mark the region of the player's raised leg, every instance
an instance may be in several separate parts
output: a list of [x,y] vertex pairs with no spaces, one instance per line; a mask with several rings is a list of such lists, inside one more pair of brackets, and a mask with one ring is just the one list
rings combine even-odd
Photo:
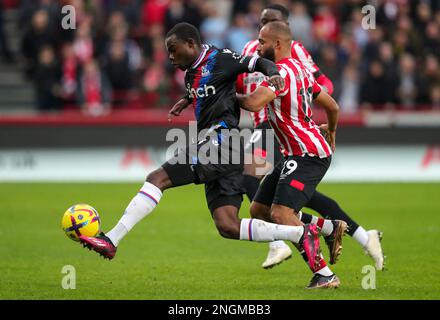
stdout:
[[[147,176],[146,181],[134,198],[130,202],[121,218],[115,226],[106,234],[102,233],[97,237],[80,237],[80,241],[87,247],[97,252],[105,258],[112,259],[116,253],[116,249],[120,242],[129,232],[132,228],[155,209],[159,202],[163,193],[166,189],[196,182],[197,178],[190,164],[179,164],[176,159],[180,159],[178,154],[174,159],[171,159],[158,169],[154,171]],[[189,148],[182,150],[188,157]]]
[[81,236],[80,240],[83,245],[97,252],[105,258],[111,259],[115,256],[117,248],[120,242],[129,232],[134,226],[153,211],[158,204],[162,196],[164,190],[172,186],[172,184],[167,174],[163,168],[160,168],[148,175],[146,181],[134,198],[131,200],[117,224],[108,232],[106,234],[102,233],[96,237],[91,237]]

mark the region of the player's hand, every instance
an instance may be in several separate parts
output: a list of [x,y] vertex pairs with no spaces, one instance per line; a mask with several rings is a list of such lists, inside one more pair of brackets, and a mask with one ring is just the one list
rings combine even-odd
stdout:
[[172,121],[172,118],[175,116],[179,116],[181,112],[191,104],[187,99],[183,98],[182,98],[171,108],[168,114],[168,121]]
[[323,124],[319,126],[321,133],[329,144],[333,152],[335,151],[335,147],[336,131],[329,131],[328,126],[327,124]]
[[268,81],[271,85],[275,87],[276,90],[279,91],[283,89],[285,84],[285,82],[283,78],[279,75],[274,75],[270,77]]

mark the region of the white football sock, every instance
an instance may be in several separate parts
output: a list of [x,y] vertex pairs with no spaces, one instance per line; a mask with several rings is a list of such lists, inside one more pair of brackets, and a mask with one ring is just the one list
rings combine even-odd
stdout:
[[310,223],[311,224],[317,224],[318,222],[318,217],[312,215],[312,219]]
[[122,239],[135,225],[150,213],[152,212],[159,202],[162,196],[161,190],[154,185],[146,181],[138,193],[131,201],[127,207],[123,215],[115,227],[106,234],[106,235],[112,242],[116,247]]
[[369,237],[367,232],[363,227],[359,226],[354,233],[352,237],[359,243],[360,243],[362,247],[365,247],[367,245]]
[[329,276],[333,275],[333,273],[329,267],[327,266],[325,266],[325,267],[321,269],[314,273],[317,273],[324,276]]
[[263,221],[258,219],[241,219],[240,234],[240,240],[244,240],[262,242],[271,242],[275,240],[286,240],[298,243],[303,235],[304,227],[300,226],[294,226],[280,225]]
[[331,234],[333,231],[333,224],[331,220],[320,218],[318,218],[318,220],[317,224],[321,229],[321,233],[323,236],[327,236]]
[[323,265],[323,267],[314,273],[322,274],[321,275],[325,276],[329,276],[333,275],[333,273],[329,267],[327,265],[322,254],[320,254],[321,259],[320,264],[321,265]]

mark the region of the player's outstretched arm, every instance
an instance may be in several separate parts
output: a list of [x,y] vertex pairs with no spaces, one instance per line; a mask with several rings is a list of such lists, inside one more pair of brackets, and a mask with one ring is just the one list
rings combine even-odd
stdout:
[[284,84],[284,79],[280,76],[279,71],[275,63],[267,59],[261,57],[260,56],[256,62],[254,71],[262,73],[267,76],[269,77],[268,82],[275,87],[276,90],[279,91],[283,90],[285,83]]
[[327,139],[333,151],[335,150],[335,141],[336,131],[339,114],[339,106],[335,100],[327,93],[323,89],[314,100],[319,104],[325,109],[327,116],[327,121],[328,121],[327,125],[321,126],[321,129],[325,131],[327,135]]
[[237,100],[241,108],[253,112],[257,112],[264,108],[266,104],[267,104],[276,98],[276,94],[272,90],[267,87],[259,86],[254,92],[248,95],[237,94]]
[[191,102],[189,98],[185,97],[183,97],[171,108],[168,114],[168,121],[171,121],[174,116],[179,116],[181,112],[191,104]]

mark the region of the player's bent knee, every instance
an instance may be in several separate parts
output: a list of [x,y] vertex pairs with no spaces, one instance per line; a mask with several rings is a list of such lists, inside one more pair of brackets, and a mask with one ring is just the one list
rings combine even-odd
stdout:
[[284,215],[281,212],[277,211],[272,211],[270,216],[271,216],[272,221],[275,223],[280,224],[282,223],[284,219]]
[[271,214],[271,218],[274,223],[278,224],[287,225],[298,226],[302,225],[302,223],[298,218],[296,214],[295,210],[275,208],[272,206]]
[[160,169],[157,169],[152,172],[147,176],[146,181],[154,185],[163,191],[171,186],[171,182],[166,171],[162,168],[158,168]]
[[270,213],[270,208],[267,206],[257,202],[253,201],[251,204],[250,209],[250,214],[252,217],[253,218],[269,221],[271,220]]
[[218,231],[221,236],[228,239],[239,239],[239,229],[235,226],[231,225],[221,224],[220,225],[216,225]]
[[240,235],[240,220],[234,215],[224,212],[220,210],[215,210],[213,216],[216,227],[220,235],[225,238],[232,239],[239,239]]

